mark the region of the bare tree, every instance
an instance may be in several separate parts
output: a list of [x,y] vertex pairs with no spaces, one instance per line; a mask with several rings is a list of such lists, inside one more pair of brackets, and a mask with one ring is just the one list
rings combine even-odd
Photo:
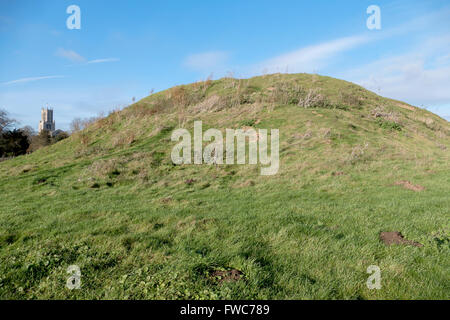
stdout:
[[71,133],[75,133],[82,130],[83,128],[83,120],[80,118],[74,118],[70,124],[70,129]]
[[30,126],[25,126],[20,129],[21,132],[28,137],[29,141],[31,141],[32,137],[36,135],[36,133],[34,129]]
[[91,124],[99,120],[102,116],[100,115],[98,116],[96,116],[88,118],[74,118],[70,124],[70,134],[77,133],[75,132],[81,131],[88,127]]
[[0,109],[0,132],[4,132],[2,131],[5,130],[13,124],[17,122],[15,120],[8,117],[8,113],[4,110]]
[[51,137],[50,132],[46,130],[42,130],[39,134],[32,137],[28,152],[33,152],[43,147],[47,146],[51,144]]

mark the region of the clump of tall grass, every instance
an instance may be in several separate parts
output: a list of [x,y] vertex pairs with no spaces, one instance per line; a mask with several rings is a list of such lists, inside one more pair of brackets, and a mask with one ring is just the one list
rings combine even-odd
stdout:
[[398,113],[391,111],[386,111],[384,107],[378,106],[372,110],[371,111],[371,115],[376,118],[381,118],[398,124],[399,122],[399,117]]
[[309,89],[307,93],[301,98],[299,100],[297,104],[302,107],[304,108],[319,107],[326,107],[330,104],[329,103],[323,94],[320,93],[320,88],[311,88],[313,89]]
[[89,166],[87,170],[90,176],[101,177],[105,177],[114,172],[118,170],[118,167],[119,163],[117,159],[109,159],[107,160],[99,160],[94,162]]
[[305,90],[298,83],[284,82],[278,82],[271,88],[269,98],[269,102],[285,105],[290,104],[299,104],[301,100],[305,94]]
[[113,137],[111,142],[113,147],[117,147],[128,146],[132,144],[132,143],[136,141],[136,137],[134,132],[131,130],[127,130],[123,132],[121,132]]
[[360,145],[359,144],[353,147],[351,152],[348,156],[346,160],[347,163],[354,164],[358,162],[359,161],[364,160],[367,155],[367,150],[369,146],[370,145],[366,142]]

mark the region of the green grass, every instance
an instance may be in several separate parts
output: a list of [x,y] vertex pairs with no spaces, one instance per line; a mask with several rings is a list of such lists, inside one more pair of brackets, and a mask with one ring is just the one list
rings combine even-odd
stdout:
[[[274,75],[243,80],[227,79],[184,86],[155,94],[119,112],[115,112],[66,140],[31,154],[0,163],[0,299],[418,299],[449,299],[450,177],[448,173],[450,134],[448,122],[424,110],[378,96],[350,83],[330,78],[301,74],[297,75]],[[280,170],[276,176],[259,176],[259,167],[249,165],[215,166],[173,165],[170,159],[172,130],[180,126],[192,130],[194,120],[203,120],[203,128],[239,128],[245,126],[280,129]],[[422,243],[424,247],[386,246],[378,239],[380,231],[400,231],[408,239]],[[217,283],[207,276],[211,270],[239,269],[245,274],[241,281]],[[319,88],[329,103],[307,108],[298,106],[297,101],[311,88]],[[81,290],[66,289],[67,267],[74,264],[81,268]],[[366,268],[377,264],[381,269],[381,290],[368,290]],[[407,180],[425,187],[424,191],[416,192],[394,185],[398,180]],[[370,111],[378,107],[384,110],[385,116],[375,118]],[[209,109],[203,102],[213,95],[218,102]]]

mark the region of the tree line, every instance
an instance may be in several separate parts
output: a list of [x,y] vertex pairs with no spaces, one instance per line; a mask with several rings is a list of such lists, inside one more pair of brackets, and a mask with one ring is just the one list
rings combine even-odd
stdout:
[[16,128],[17,121],[9,117],[8,113],[5,111],[0,109],[0,159],[13,157],[33,152],[43,147],[50,145],[66,138],[69,136],[67,132],[62,131],[52,136],[49,131],[44,130],[37,134],[31,127],[27,126],[20,128]]

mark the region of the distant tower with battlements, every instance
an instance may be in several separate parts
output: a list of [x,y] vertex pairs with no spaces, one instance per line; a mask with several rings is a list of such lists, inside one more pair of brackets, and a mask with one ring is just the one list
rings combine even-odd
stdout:
[[53,119],[53,109],[49,109],[47,106],[46,109],[42,108],[41,113],[41,119],[39,123],[39,132],[46,130],[52,133],[55,131],[55,122]]

